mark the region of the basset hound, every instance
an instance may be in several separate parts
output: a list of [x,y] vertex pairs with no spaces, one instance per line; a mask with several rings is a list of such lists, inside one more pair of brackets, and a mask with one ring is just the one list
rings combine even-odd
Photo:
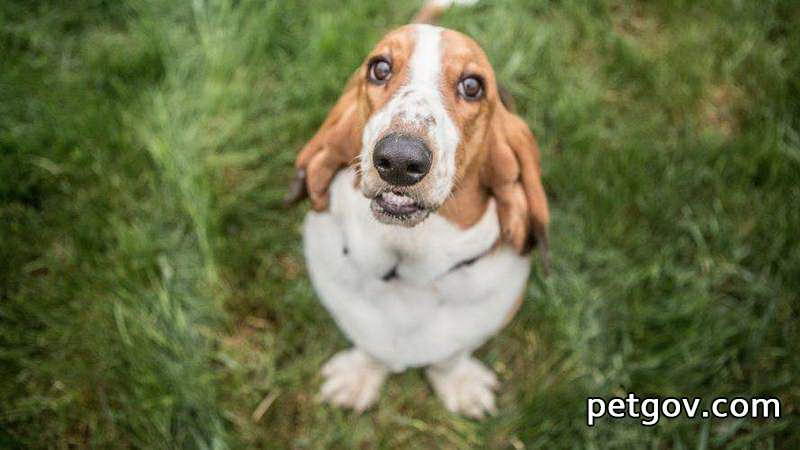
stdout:
[[[508,323],[520,304],[530,268],[528,251],[536,245],[546,268],[549,211],[540,177],[539,150],[529,127],[503,104],[491,64],[478,44],[459,32],[417,22],[386,33],[350,79],[344,91],[315,136],[301,151],[296,161],[296,179],[287,199],[292,202],[308,195],[313,206],[304,223],[304,250],[311,281],[327,310],[354,346],[333,356],[322,368],[321,400],[360,412],[373,405],[387,376],[414,367],[424,367],[433,388],[448,410],[477,418],[496,412],[494,391],[499,384],[494,373],[470,354]],[[417,18],[427,22],[449,4],[440,0],[428,3]]]

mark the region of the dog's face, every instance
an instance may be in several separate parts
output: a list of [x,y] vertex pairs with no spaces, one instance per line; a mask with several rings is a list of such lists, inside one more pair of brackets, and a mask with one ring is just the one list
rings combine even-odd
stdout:
[[440,215],[461,226],[468,226],[480,217],[487,197],[494,197],[504,239],[523,253],[535,242],[546,252],[548,213],[547,200],[540,178],[538,147],[532,134],[523,120],[509,111],[502,103],[492,68],[485,54],[473,40],[458,32],[426,25],[409,25],[390,32],[380,41],[351,78],[342,95],[313,139],[307,143],[297,158],[298,179],[289,198],[300,198],[306,190],[316,211],[327,209],[327,188],[340,167],[357,164],[359,189],[371,202],[372,213],[382,223],[413,227],[441,207]]
[[493,71],[483,51],[473,40],[457,32],[424,25],[413,25],[401,28],[385,36],[366,59],[360,73],[361,109],[366,115],[361,140],[360,162],[361,188],[365,196],[371,199],[372,212],[377,219],[385,223],[412,226],[418,224],[445,202],[469,165],[475,160],[486,139],[489,121],[498,97]]

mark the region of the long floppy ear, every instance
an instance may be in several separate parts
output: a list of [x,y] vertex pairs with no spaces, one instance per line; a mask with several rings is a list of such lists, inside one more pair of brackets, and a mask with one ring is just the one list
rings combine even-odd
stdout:
[[328,208],[328,188],[333,177],[338,170],[350,164],[356,157],[360,150],[361,133],[363,128],[362,112],[358,100],[360,94],[357,74],[353,74],[347,84],[345,90],[315,135],[301,150],[295,162],[296,173],[284,201],[289,206],[309,196],[313,210],[321,211]]
[[503,239],[510,243],[521,253],[528,253],[534,246],[538,248],[545,273],[549,272],[548,241],[549,212],[547,199],[541,180],[539,149],[535,139],[528,127],[522,119],[506,110],[502,105],[498,105],[490,125],[487,156],[482,174],[482,183],[490,190],[496,201]]

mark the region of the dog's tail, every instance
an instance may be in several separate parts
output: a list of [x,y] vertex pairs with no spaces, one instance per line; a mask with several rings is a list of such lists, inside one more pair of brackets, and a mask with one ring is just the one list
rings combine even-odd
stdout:
[[474,5],[479,0],[426,0],[423,6],[414,17],[411,22],[414,23],[435,24],[445,11],[454,5],[466,5],[464,6]]

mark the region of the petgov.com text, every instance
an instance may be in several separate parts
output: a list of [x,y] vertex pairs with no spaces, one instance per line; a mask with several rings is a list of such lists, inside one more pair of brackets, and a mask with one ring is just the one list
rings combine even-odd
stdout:
[[609,398],[591,397],[587,398],[587,426],[594,426],[598,420],[606,417],[615,418],[634,418],[641,419],[641,424],[645,426],[653,426],[663,419],[672,419],[681,416],[689,418],[741,418],[745,417],[756,418],[781,418],[781,407],[780,400],[776,398],[747,398],[741,397],[713,399],[705,409],[701,398],[679,397],[657,397],[640,399],[635,393],[628,393],[627,397],[613,397]]

